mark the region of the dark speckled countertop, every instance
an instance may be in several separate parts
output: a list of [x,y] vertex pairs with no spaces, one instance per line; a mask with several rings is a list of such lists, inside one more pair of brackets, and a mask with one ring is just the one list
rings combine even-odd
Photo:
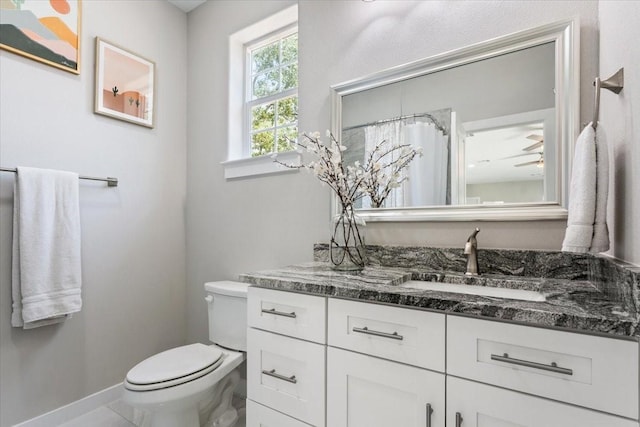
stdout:
[[[353,274],[334,271],[326,261],[326,245],[315,245],[314,262],[240,275],[239,280],[261,287],[326,296],[397,305],[422,309],[511,321],[545,327],[555,327],[583,332],[634,338],[640,337],[638,305],[638,288],[640,284],[640,268],[598,257],[549,252],[494,250],[484,254],[484,258],[490,257],[495,262],[482,264],[483,257],[479,254],[482,275],[475,277],[464,276],[459,264],[465,256],[456,249],[425,248],[384,246],[368,247],[370,264],[361,273]],[[409,288],[400,285],[408,280],[421,280],[461,284],[532,290],[542,293],[547,299],[543,302],[529,301]],[[527,264],[529,271],[513,272],[513,264]],[[531,262],[535,257],[545,271],[537,271]]]

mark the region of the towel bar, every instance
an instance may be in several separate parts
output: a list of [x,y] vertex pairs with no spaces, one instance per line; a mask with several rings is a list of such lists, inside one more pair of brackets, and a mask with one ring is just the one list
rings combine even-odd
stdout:
[[598,77],[596,77],[594,82],[595,90],[595,97],[594,114],[592,122],[592,126],[595,130],[597,127],[599,114],[600,92],[601,88],[607,89],[617,94],[623,89],[624,85],[624,68],[620,68],[615,74],[606,80],[602,80]]
[[[79,179],[99,181],[103,181],[107,183],[109,187],[114,187],[118,186],[118,178],[112,177],[101,178],[99,177],[85,176],[81,175],[80,174]],[[17,169],[16,168],[12,168],[0,167],[0,171],[4,172],[8,172],[17,173]]]

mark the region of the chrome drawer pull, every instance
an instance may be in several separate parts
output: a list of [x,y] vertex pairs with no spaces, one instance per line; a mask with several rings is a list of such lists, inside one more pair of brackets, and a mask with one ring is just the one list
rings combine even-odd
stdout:
[[431,404],[427,404],[426,407],[426,427],[431,427],[431,415],[433,412],[433,408],[432,410]]
[[262,374],[264,374],[275,378],[295,384],[297,383],[297,380],[295,374],[290,377],[289,377],[276,373],[275,369],[273,369],[269,371],[265,370],[262,370]]
[[296,318],[297,316],[295,312],[288,313],[286,312],[277,311],[275,310],[277,309],[274,308],[270,309],[261,309],[262,313],[272,314],[275,315],[292,318]]
[[508,353],[504,353],[502,356],[493,354],[491,354],[491,360],[494,360],[507,363],[523,366],[544,370],[567,375],[572,375],[573,373],[572,369],[560,367],[554,362],[549,365],[509,357]]
[[461,427],[462,425],[463,420],[462,416],[460,412],[456,412],[455,417],[455,427]]
[[399,340],[403,340],[403,336],[398,334],[397,332],[389,333],[372,330],[368,329],[368,327],[359,328],[357,327],[353,327],[353,332],[363,333],[366,334],[378,336],[388,338]]

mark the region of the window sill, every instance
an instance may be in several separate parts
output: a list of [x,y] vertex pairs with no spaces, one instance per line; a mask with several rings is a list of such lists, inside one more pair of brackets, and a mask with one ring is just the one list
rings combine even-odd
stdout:
[[[277,173],[296,172],[298,169],[287,168],[275,162],[271,155],[264,156],[238,159],[234,160],[228,160],[221,163],[224,168],[224,175],[226,180],[253,176],[266,175]],[[291,165],[301,165],[301,154],[295,151],[288,151],[290,152],[278,153],[278,160]]]

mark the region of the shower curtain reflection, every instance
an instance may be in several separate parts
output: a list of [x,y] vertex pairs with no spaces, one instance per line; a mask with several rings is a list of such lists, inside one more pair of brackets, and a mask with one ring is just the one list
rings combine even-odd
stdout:
[[406,192],[405,203],[397,206],[434,206],[450,204],[449,159],[449,138],[432,123],[418,122],[411,124],[407,124],[404,128],[404,142],[417,147],[422,147],[423,157],[415,158],[408,168],[408,180],[403,187]]
[[[394,118],[347,128],[342,130],[342,143],[349,148],[344,154],[345,163],[352,164],[356,161],[363,162],[367,153],[371,152],[383,140],[395,145],[407,144],[422,148],[423,156],[415,158],[403,172],[407,178],[401,187],[394,189],[385,200],[384,208],[443,205],[451,203],[450,160],[450,144],[449,131],[451,124],[451,109],[443,109],[432,112]],[[366,197],[357,203],[356,208],[371,209],[371,201]],[[381,166],[391,163],[396,159],[389,156]]]
[[[377,145],[383,141],[387,141],[393,145],[400,145],[404,144],[403,125],[402,121],[392,121],[384,123],[366,126],[364,129],[364,143],[365,153],[369,153],[373,151]],[[393,189],[386,198],[384,203],[384,207],[404,206],[404,184],[403,186]],[[399,152],[395,151],[381,159],[381,167],[387,166],[395,161],[399,155]],[[372,207],[370,197],[365,197],[362,202],[362,208],[368,209]]]

